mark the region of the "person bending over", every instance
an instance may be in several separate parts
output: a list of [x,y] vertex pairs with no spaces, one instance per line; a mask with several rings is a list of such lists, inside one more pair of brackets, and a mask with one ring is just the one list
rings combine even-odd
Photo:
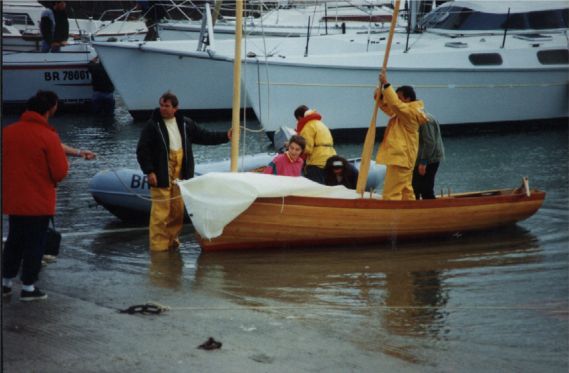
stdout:
[[306,163],[305,172],[305,176],[309,179],[322,184],[325,184],[324,173],[324,167],[327,159],[331,156],[336,155],[333,142],[333,138],[329,129],[321,120],[322,118],[320,114],[314,110],[310,110],[307,106],[301,104],[294,112],[294,116],[297,121],[296,132],[305,138],[306,142],[305,155]]
[[329,158],[327,161],[324,169],[325,173],[325,184],[330,186],[343,185],[349,189],[356,189],[357,181],[359,173],[355,166],[342,157],[336,155]]

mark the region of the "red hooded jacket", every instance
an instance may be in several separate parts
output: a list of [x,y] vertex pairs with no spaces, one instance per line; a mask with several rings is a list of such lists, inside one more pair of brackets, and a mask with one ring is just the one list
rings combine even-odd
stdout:
[[318,112],[310,110],[310,111],[306,116],[301,118],[297,121],[296,131],[297,135],[301,133],[304,127],[309,121],[316,120],[320,121],[322,118],[320,114]]
[[2,129],[2,213],[10,215],[35,216],[51,216],[55,214],[56,200],[56,186],[68,173],[68,162],[62,147],[60,139],[54,128],[50,126],[45,118],[37,112],[27,111],[22,114],[19,121]]

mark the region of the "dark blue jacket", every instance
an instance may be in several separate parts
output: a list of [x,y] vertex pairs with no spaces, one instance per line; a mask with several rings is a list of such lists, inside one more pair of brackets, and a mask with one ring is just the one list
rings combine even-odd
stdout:
[[[157,177],[157,187],[162,188],[169,187],[168,163],[169,157],[169,138],[165,123],[158,108],[153,113],[152,117],[142,130],[137,147],[137,160],[144,174],[155,173]],[[178,111],[175,116],[181,138],[184,157],[180,176],[179,179],[191,179],[194,175],[194,158],[192,148],[193,143],[204,145],[213,145],[225,143],[229,141],[226,132],[210,132],[199,127],[192,119],[185,117]]]

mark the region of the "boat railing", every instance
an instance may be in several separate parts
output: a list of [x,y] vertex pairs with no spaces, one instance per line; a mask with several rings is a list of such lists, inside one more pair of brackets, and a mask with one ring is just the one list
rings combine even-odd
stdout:
[[140,10],[138,10],[134,8],[130,10],[125,12],[125,10],[123,9],[108,9],[102,12],[98,19],[99,21],[103,21],[107,20],[105,19],[108,14],[119,13],[121,14],[117,17],[113,18],[107,21],[114,22],[123,20],[128,20],[132,15],[136,14],[140,14],[143,12]]
[[2,17],[5,22],[9,22],[9,24],[18,28],[21,28],[22,26],[27,27],[29,26],[34,27],[35,25],[33,21],[29,15],[27,14],[20,14],[8,12],[5,12]]
[[[175,10],[184,18],[188,21],[192,21],[192,19],[188,14],[194,11],[198,13],[203,18],[203,13],[197,5],[196,5],[190,0],[183,1],[183,2],[178,4],[171,0],[170,2],[172,5],[164,9],[166,13],[170,19],[174,19],[172,14]],[[190,5],[186,5],[187,2]]]
[[[162,4],[167,15],[168,15],[168,19],[172,20],[177,19],[176,15],[181,15],[185,20],[190,21],[199,20],[203,19],[206,15],[205,5],[198,5],[190,0],[183,1],[180,3],[170,0],[171,5]],[[223,6],[222,2],[217,21],[234,21],[235,17],[226,15],[223,15],[234,11],[235,8]],[[261,13],[267,9],[265,4],[262,3],[263,9],[259,10],[244,10],[244,12],[250,16],[254,13]],[[194,19],[189,15],[196,12],[200,18]]]
[[[132,35],[140,33],[140,29],[133,30],[124,32],[123,30],[127,23],[128,22],[134,19],[140,19],[142,12],[135,7],[125,12],[124,9],[109,9],[104,11],[99,17],[98,22],[103,24],[95,29],[91,34],[85,30],[81,29],[79,30],[80,34],[85,35],[89,38],[99,35],[109,28],[115,24],[120,24],[119,32],[125,35]],[[110,20],[106,21],[104,19],[107,15],[113,13],[120,13],[120,15]]]
[[[422,30],[427,33],[435,34],[451,38],[462,37],[474,37],[497,36],[501,36],[504,34],[504,30],[470,30],[472,31],[458,30],[454,31],[446,29],[431,28]],[[549,29],[535,30],[526,29],[522,30],[508,30],[507,34],[515,36],[519,35],[520,36],[531,34],[551,35],[568,33],[569,29]]]
[[[36,50],[31,51],[27,50],[5,49],[4,47],[2,50],[3,55],[8,56],[6,55],[29,54],[40,54],[44,55],[49,54],[58,56],[69,55],[84,55],[88,57],[92,51],[86,50],[62,50],[56,53],[47,52],[43,52]],[[86,59],[89,61],[89,58]]]
[[520,187],[512,189],[507,189],[489,190],[483,191],[462,193],[452,194],[449,191],[448,198],[472,198],[481,197],[500,196],[523,195],[530,197],[534,193],[541,192],[537,189],[533,188],[529,188],[529,184],[527,178],[522,178],[522,184]]
[[505,190],[493,190],[474,192],[463,193],[451,194],[448,195],[449,198],[464,198],[483,197],[496,196],[501,195],[512,194],[512,190],[507,189]]

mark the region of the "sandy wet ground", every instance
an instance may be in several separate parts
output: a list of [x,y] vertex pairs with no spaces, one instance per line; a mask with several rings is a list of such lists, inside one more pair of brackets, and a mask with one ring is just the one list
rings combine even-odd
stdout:
[[[4,372],[88,372],[161,371],[176,372],[199,371],[249,372],[332,371],[384,371],[402,368],[402,363],[391,357],[362,349],[329,330],[311,326],[289,311],[302,306],[274,307],[248,303],[246,299],[236,300],[234,296],[228,300],[202,288],[191,276],[182,275],[182,271],[193,272],[195,268],[195,253],[188,252],[152,255],[145,253],[146,231],[136,229],[130,232],[91,236],[64,236],[65,252],[57,261],[43,268],[41,284],[49,296],[48,300],[27,303],[19,301],[19,288],[3,303]],[[159,315],[123,315],[117,310],[154,300],[170,307],[169,311]],[[120,239],[123,252],[143,250],[132,257],[124,256],[117,263],[109,244]],[[221,349],[209,351],[196,348],[210,337],[223,343]],[[150,258],[148,265],[138,261],[137,256]],[[191,234],[185,234],[184,240],[192,241]]]

